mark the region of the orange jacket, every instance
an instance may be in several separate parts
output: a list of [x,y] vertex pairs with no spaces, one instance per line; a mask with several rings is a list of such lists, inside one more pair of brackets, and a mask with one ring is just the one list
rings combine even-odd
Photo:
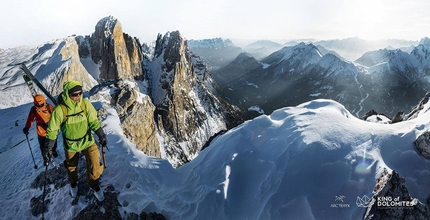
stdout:
[[48,103],[47,102],[47,106],[49,107],[49,111],[46,106],[40,107],[33,106],[30,111],[27,120],[25,127],[29,129],[32,125],[35,118],[36,121],[36,127],[38,136],[45,137],[46,135],[46,128],[47,130],[49,120],[51,116],[51,112],[53,111],[54,106]]

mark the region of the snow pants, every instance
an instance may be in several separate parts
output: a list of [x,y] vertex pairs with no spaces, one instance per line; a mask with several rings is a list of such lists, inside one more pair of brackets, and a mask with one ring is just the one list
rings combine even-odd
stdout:
[[[86,159],[87,168],[86,172],[86,176],[87,182],[92,189],[99,189],[99,179],[103,171],[103,166],[100,161],[100,153],[96,144],[95,143],[86,149],[82,151]],[[68,173],[68,179],[72,185],[78,182],[78,165],[80,153],[78,152],[66,152],[66,159],[64,163]]]

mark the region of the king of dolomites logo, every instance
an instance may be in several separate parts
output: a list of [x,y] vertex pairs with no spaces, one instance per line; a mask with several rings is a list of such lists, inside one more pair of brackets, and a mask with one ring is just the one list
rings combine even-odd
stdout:
[[364,196],[360,198],[361,197],[357,196],[356,203],[356,204],[358,207],[362,207],[364,208],[368,207],[369,204],[371,200],[367,195],[364,195]]

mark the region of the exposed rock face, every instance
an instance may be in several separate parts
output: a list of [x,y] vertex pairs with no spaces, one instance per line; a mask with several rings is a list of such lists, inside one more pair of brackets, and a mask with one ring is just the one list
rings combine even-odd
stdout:
[[381,114],[377,113],[373,108],[372,110],[368,111],[365,115],[360,117],[360,119],[371,122],[379,123],[384,124],[392,124],[397,123],[403,121],[404,116],[404,112],[402,111],[397,113],[392,119],[388,116],[382,113]]
[[128,139],[136,145],[136,148],[140,150],[149,156],[157,157],[161,157],[160,148],[160,144],[157,137],[157,127],[154,118],[155,107],[152,102],[149,96],[141,94],[134,82],[120,80],[115,82],[107,82],[93,89],[91,99],[98,100],[103,93],[95,93],[98,91],[105,89],[108,87],[113,90],[110,95],[103,97],[107,100],[110,100],[111,104],[116,110],[120,119],[121,124],[120,125]]
[[44,73],[40,75],[46,75],[51,74],[49,78],[39,79],[46,89],[53,95],[57,95],[63,91],[63,83],[70,80],[76,80],[82,83],[84,91],[87,91],[97,84],[80,61],[79,47],[75,37],[69,37],[61,40],[46,44],[40,47],[38,56],[42,56],[48,50],[57,47],[54,54],[49,58],[46,65],[41,65],[34,74],[38,75],[40,71]]
[[403,121],[404,116],[404,112],[402,111],[401,111],[397,113],[394,117],[392,121],[393,124],[399,122]]
[[428,159],[430,159],[430,132],[426,131],[417,138],[413,143],[416,149],[419,153],[421,155]]
[[430,96],[430,92],[427,92],[426,94],[414,108],[409,112],[408,117],[409,120],[412,119],[416,118],[421,114],[429,110],[427,106],[427,108],[424,106],[428,103]]
[[359,118],[362,119],[362,120],[377,123],[384,124],[388,124],[392,123],[392,122],[391,118],[383,114],[379,114],[374,110],[372,109],[363,116]]
[[163,63],[162,67],[157,67],[147,68],[155,71],[149,74],[151,79],[151,97],[156,108],[157,122],[160,130],[165,138],[165,147],[166,157],[171,161],[179,160],[175,165],[180,165],[193,159],[210,137],[229,127],[237,124],[237,121],[231,120],[238,110],[217,99],[204,85],[201,79],[196,76],[190,53],[187,46],[187,42],[183,39],[178,31],[167,34],[163,37],[160,34],[157,38],[153,62],[146,64],[150,66],[159,63]]
[[105,18],[100,20],[96,26],[95,31],[90,40],[91,52],[93,61],[100,64],[100,79],[103,81],[119,79],[119,78],[126,79],[130,79],[136,76],[142,76],[142,71],[141,64],[143,57],[139,41],[136,39],[131,37],[123,32],[121,23],[115,18],[111,16]]
[[130,84],[119,84],[119,90],[115,95],[113,101],[121,120],[121,126],[123,129],[129,140],[136,144],[136,147],[147,155],[157,157],[161,157],[160,146],[157,136],[157,128],[154,119],[155,106],[153,105],[148,95],[141,95],[141,100],[138,100],[140,91],[137,86],[132,87]]
[[384,170],[375,187],[371,201],[369,203],[364,219],[367,220],[391,219],[389,220],[412,219],[430,219],[430,209],[425,205],[418,201],[418,199],[411,197],[405,185],[405,179],[394,171],[390,173],[386,170]]
[[64,82],[71,80],[76,80],[82,83],[83,89],[87,91],[91,89],[96,83],[93,79],[90,79],[90,76],[85,68],[80,61],[79,57],[78,46],[77,41],[73,38],[68,38],[64,40],[66,45],[62,48],[60,52],[63,56],[63,60],[70,60],[69,63],[64,70],[64,75],[63,73],[62,79],[59,83],[62,92],[62,86]]

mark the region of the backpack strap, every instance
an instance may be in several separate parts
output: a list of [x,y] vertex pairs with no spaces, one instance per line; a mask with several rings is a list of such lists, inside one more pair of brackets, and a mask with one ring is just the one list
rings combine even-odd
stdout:
[[[37,111],[36,106],[33,105],[31,109],[32,112],[33,110],[34,115],[38,114],[38,112],[44,112],[44,110],[38,110]],[[50,116],[51,114],[51,110],[48,105],[48,103],[46,103],[45,106],[46,109],[49,114]],[[40,126],[48,126],[48,123],[38,123],[36,119],[36,124]]]
[[62,103],[59,104],[62,110],[63,114],[63,120],[62,125],[66,122],[67,118],[71,116],[75,116],[80,114],[82,113],[86,116],[87,112],[86,114],[86,107],[84,102],[82,99],[81,106],[82,111],[80,111],[80,112],[68,115],[67,107]]
[[[63,126],[66,121],[67,121],[68,117],[72,117],[80,114],[83,113],[86,118],[86,114],[87,116],[86,107],[84,101],[85,100],[82,100],[81,105],[82,112],[81,110],[80,112],[68,115],[67,107],[62,103],[59,104],[62,110],[63,114],[63,123],[62,121],[61,127]],[[70,139],[65,137],[64,132],[63,134],[63,138],[64,140],[73,141],[79,141],[88,136],[89,136],[89,140],[91,141],[91,129],[88,127],[87,133],[82,137],[77,139]]]
[[66,106],[64,104],[60,103],[59,106],[61,107],[63,114],[63,120],[61,126],[63,126],[63,125],[67,119],[67,111],[68,113]]
[[51,115],[52,112],[51,111],[50,107],[48,103],[46,103],[46,107],[49,114]]

